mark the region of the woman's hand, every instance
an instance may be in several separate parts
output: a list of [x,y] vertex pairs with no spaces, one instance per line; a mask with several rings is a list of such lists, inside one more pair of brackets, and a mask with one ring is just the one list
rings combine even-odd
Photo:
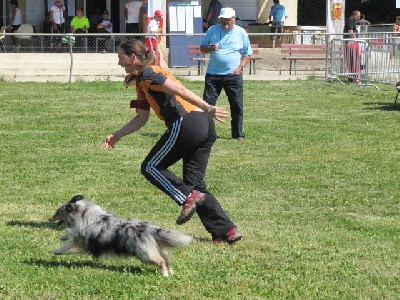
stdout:
[[223,119],[229,118],[229,115],[225,107],[210,106],[208,113],[214,118],[218,121],[224,124],[227,122]]
[[106,137],[104,143],[105,141],[105,147],[106,149],[110,149],[115,148],[115,144],[119,141],[119,137],[115,136],[111,134]]

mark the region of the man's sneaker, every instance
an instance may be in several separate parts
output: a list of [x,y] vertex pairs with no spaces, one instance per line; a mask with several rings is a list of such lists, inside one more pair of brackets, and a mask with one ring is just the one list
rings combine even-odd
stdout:
[[197,206],[203,204],[205,200],[206,196],[205,194],[200,192],[196,190],[193,190],[193,191],[186,199],[183,205],[183,207],[180,215],[176,221],[177,224],[180,225],[185,223],[190,220],[196,211]]
[[217,244],[218,243],[227,242],[225,243],[232,244],[240,240],[241,240],[242,236],[240,232],[237,228],[233,228],[224,236],[212,236],[212,242]]

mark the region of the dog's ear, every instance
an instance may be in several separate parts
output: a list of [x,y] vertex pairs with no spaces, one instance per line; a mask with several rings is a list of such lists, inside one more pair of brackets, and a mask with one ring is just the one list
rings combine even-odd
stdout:
[[75,203],[80,200],[84,199],[84,196],[82,195],[76,195],[68,202],[71,203]]
[[66,211],[69,213],[73,212],[75,210],[75,206],[77,206],[73,203],[69,203],[67,204],[66,205]]

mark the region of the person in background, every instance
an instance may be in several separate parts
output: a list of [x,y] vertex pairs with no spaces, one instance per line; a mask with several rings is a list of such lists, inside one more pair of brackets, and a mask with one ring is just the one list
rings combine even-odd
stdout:
[[243,141],[245,137],[243,133],[243,115],[244,111],[243,102],[243,78],[242,74],[253,53],[247,33],[242,27],[235,25],[235,11],[231,8],[225,7],[221,9],[219,17],[219,24],[211,26],[206,32],[200,44],[200,51],[204,53],[210,53],[210,58],[205,77],[205,85],[203,97],[209,104],[215,105],[223,87],[229,101],[231,113],[231,137],[240,141]]
[[[176,221],[179,226],[188,222],[196,212],[206,230],[210,233],[214,243],[225,242],[231,244],[240,240],[242,236],[236,226],[229,218],[218,201],[208,190],[204,179],[212,147],[216,139],[214,119],[223,123],[228,116],[225,108],[210,105],[194,93],[185,88],[172,74],[158,66],[154,65],[155,59],[152,51],[149,51],[141,41],[133,39],[126,41],[119,45],[118,53],[119,65],[126,70],[125,87],[134,86],[136,93],[135,100],[131,100],[131,108],[136,108],[136,115],[124,126],[105,138],[105,145],[106,149],[112,149],[121,138],[139,130],[148,122],[152,108],[157,117],[164,122],[167,128],[143,161],[141,167],[142,174],[149,182],[174,200],[176,204],[182,207],[181,211]],[[182,161],[182,168],[183,180],[168,169],[178,161]]]
[[218,17],[220,14],[220,10],[221,12],[222,5],[219,0],[212,0],[209,5],[207,14],[206,19],[206,24],[205,28],[207,29],[212,26],[218,24]]
[[[41,27],[40,29],[41,33],[48,33],[48,34],[52,33],[52,28],[53,28],[51,19],[50,14],[51,13],[46,13],[45,20],[41,22]],[[50,46],[51,41],[51,37],[49,36],[43,36],[44,46],[46,48]]]
[[88,31],[90,33],[98,33],[98,29],[97,28],[98,24],[102,22],[103,18],[103,16],[101,8],[97,7],[96,6],[95,12],[90,15],[89,19],[90,27]]
[[[154,17],[153,18],[149,23],[147,27],[147,33],[150,34],[162,34],[163,32],[162,27],[161,29],[160,23],[162,16],[163,16],[161,11],[157,9],[154,13]],[[160,54],[159,50],[157,46],[157,37],[148,35],[145,40],[145,44],[148,50],[152,51],[155,57],[156,57],[157,65],[161,66],[160,65],[161,61]]]
[[347,19],[346,19],[343,32],[344,32],[343,38],[348,39],[353,39],[357,38],[357,35],[358,31],[356,26],[356,22],[360,19],[360,15],[361,15],[360,11],[356,10],[352,12],[351,16]]
[[[280,4],[279,0],[273,0],[274,5],[271,8],[269,16],[269,21],[271,25],[272,23],[271,32],[272,34],[277,33],[283,33],[283,29],[284,23],[288,17],[288,14],[285,7],[284,6]],[[275,47],[276,38],[278,38],[278,41],[281,41],[282,36],[280,35],[273,35],[271,36],[272,42],[272,48],[276,48]]]
[[396,36],[399,36],[400,32],[400,16],[397,16],[396,18],[396,22],[393,27],[393,32],[394,32]]
[[[356,41],[348,40],[345,43],[345,51],[344,56],[347,67],[349,72],[348,81],[351,82],[360,83],[361,57],[361,50],[360,43]],[[347,20],[346,18],[344,29],[343,31],[344,33],[343,37],[346,39],[356,39],[358,31],[357,30],[356,23],[360,17],[360,11],[355,10]]]
[[[18,6],[18,1],[15,0],[11,0],[10,3],[11,10],[10,23],[11,28],[12,26],[11,32],[16,32],[14,31],[18,30],[22,23],[22,14],[21,10]],[[12,38],[12,42],[17,51],[19,47],[18,45],[17,47],[18,41],[18,40],[13,34]]]
[[[76,10],[76,16],[73,17],[70,23],[70,31],[75,34],[85,34],[87,33],[89,28],[90,28],[90,24],[89,20],[84,14],[83,8],[79,7]],[[79,47],[83,47],[83,42],[82,44],[83,39],[79,37],[76,37],[76,46]]]
[[[371,23],[365,19],[365,15],[364,14],[360,14],[360,18],[356,23],[357,26],[360,26],[360,33],[367,33],[368,31],[368,26],[372,24]],[[363,35],[360,36],[363,37]]]
[[99,33],[112,33],[113,31],[113,26],[111,21],[109,17],[109,13],[107,10],[103,12],[103,20],[97,25],[97,29]]
[[400,39],[399,41],[400,33],[400,16],[397,16],[396,18],[396,22],[393,27],[393,34],[392,36],[397,38],[392,39],[392,43],[395,44],[392,46],[392,50],[390,54],[390,58],[392,58],[394,56],[400,56]]
[[[99,33],[103,33],[108,34],[113,33],[113,26],[111,21],[109,17],[109,13],[107,10],[103,12],[103,20],[97,25],[97,29]],[[103,42],[103,45],[102,45],[105,49],[106,50],[111,50],[110,39],[109,37],[105,37],[107,39],[106,40],[101,42]]]
[[142,33],[146,33],[147,31],[147,25],[148,7],[148,2],[147,0],[142,2],[144,3],[143,4],[140,9],[139,16],[139,32]]
[[[60,0],[56,0],[54,5],[51,7],[50,12],[50,18],[52,22],[52,32],[60,34],[61,33],[65,33],[65,24],[66,10],[64,6],[62,5]],[[52,40],[51,47],[55,46],[56,47],[60,47],[61,45],[61,36],[56,36],[58,37],[53,37]]]
[[73,33],[87,33],[89,28],[90,28],[90,23],[87,17],[85,16],[84,15],[83,8],[79,7],[76,10],[76,14],[72,19],[70,23],[70,31]]
[[139,18],[140,10],[141,6],[148,0],[127,0],[125,5],[124,8],[124,14],[126,22],[126,33],[139,33]]

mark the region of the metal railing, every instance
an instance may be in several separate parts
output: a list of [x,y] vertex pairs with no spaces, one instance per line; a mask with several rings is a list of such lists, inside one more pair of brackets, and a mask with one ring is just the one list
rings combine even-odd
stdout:
[[362,87],[373,86],[379,90],[375,83],[394,85],[399,81],[400,75],[400,37],[389,35],[384,35],[377,38],[351,39],[334,39],[330,42],[331,56],[331,60],[329,76],[324,81],[337,79],[342,83],[341,79],[345,78],[349,81],[359,83],[355,91]]
[[[144,40],[146,35],[142,34],[129,35],[125,34],[87,34],[83,35],[63,34],[62,35],[38,33],[24,34],[0,33],[0,80],[11,81],[37,80],[72,81],[72,80],[92,78],[96,80],[119,80],[126,75],[117,64],[116,50],[120,42],[128,39],[135,38]],[[359,73],[360,79],[364,84],[377,83],[393,84],[399,80],[399,71],[400,63],[396,64],[397,54],[390,55],[390,49],[396,49],[398,38],[394,37],[392,32],[384,32],[374,31],[360,36],[361,40],[357,42],[364,50],[361,56],[360,72],[351,72],[348,67],[350,63],[343,62],[344,54],[344,41],[336,38],[332,43],[333,54],[327,52],[325,63],[325,80],[342,77],[347,77],[353,73]],[[306,40],[310,43],[321,43],[328,44],[331,37],[329,34],[318,32],[314,33],[293,31],[284,33],[282,43],[297,43],[302,40]],[[249,33],[251,44],[256,40],[261,50],[263,46],[271,41],[271,33]],[[169,48],[169,34],[162,34],[163,43],[162,47]],[[312,35],[306,39],[300,37]],[[264,61],[268,61],[268,57],[263,57]],[[168,57],[164,58],[168,64]],[[261,51],[258,56],[263,56]],[[278,70],[280,73],[285,70]]]

